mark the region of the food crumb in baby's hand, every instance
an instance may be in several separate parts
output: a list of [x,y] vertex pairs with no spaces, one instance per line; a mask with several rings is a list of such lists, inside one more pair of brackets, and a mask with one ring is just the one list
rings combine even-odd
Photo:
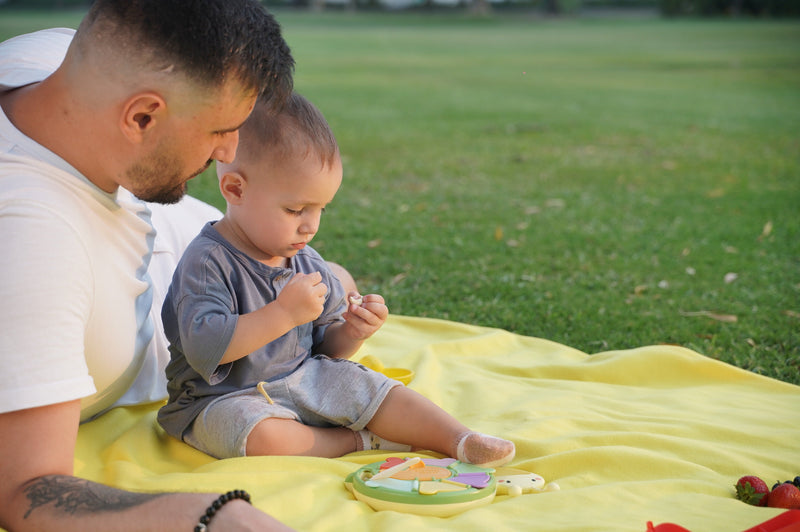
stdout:
[[350,296],[349,298],[349,302],[354,305],[361,306],[363,302],[363,298],[360,294],[355,296]]

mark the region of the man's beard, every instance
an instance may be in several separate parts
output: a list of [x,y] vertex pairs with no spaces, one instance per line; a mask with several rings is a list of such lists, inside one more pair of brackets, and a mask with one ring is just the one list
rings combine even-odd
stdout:
[[135,164],[126,171],[126,176],[131,187],[130,191],[139,199],[149,202],[165,204],[177,203],[186,193],[188,180],[200,174],[210,166],[212,160],[207,161],[204,166],[187,177],[183,177],[176,158],[168,154],[168,150],[162,147],[146,160]]

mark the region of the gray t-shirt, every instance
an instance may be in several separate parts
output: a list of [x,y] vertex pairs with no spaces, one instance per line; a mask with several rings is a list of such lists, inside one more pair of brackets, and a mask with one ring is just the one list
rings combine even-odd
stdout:
[[[272,381],[290,374],[309,356],[316,353],[316,347],[322,342],[327,325],[340,321],[347,306],[343,287],[319,254],[307,246],[291,259],[289,268],[274,268],[254,260],[234,247],[209,222],[187,248],[177,267],[162,309],[163,328],[170,345],[170,361],[166,369],[168,382],[169,402],[158,412],[158,421],[168,433],[179,439],[202,409],[217,397],[256,385],[261,381]],[[323,282],[328,288],[323,312],[315,321],[301,325],[245,357],[231,363],[219,364],[231,340],[239,315],[255,311],[276,299],[277,295],[295,273],[312,273],[321,272]]]

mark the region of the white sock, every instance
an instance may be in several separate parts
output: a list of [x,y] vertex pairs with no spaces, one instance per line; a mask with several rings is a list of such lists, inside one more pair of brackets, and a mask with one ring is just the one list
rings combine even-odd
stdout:
[[356,435],[360,438],[360,448],[357,450],[379,450],[388,451],[407,452],[411,451],[411,446],[390,441],[382,438],[367,430],[356,431]]
[[513,442],[481,433],[469,431],[462,434],[457,444],[456,457],[460,461],[481,467],[492,468],[508,463],[515,457],[515,447]]

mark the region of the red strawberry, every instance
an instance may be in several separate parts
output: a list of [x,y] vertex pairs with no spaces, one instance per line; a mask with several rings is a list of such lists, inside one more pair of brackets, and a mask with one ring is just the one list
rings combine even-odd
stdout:
[[768,506],[776,508],[793,509],[800,509],[800,489],[789,483],[783,483],[776,487],[769,495],[768,502]]
[[748,504],[759,506],[765,506],[767,503],[767,497],[769,493],[769,489],[764,481],[758,477],[754,476],[744,476],[739,479],[735,485],[737,498]]

